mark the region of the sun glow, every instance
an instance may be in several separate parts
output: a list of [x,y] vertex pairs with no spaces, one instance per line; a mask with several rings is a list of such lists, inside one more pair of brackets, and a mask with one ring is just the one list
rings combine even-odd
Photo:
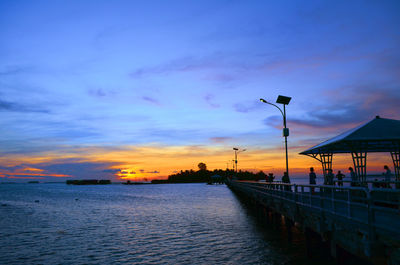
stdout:
[[126,169],[122,169],[120,172],[116,173],[116,176],[124,180],[136,180],[141,179],[143,180],[146,176],[142,169],[128,168]]

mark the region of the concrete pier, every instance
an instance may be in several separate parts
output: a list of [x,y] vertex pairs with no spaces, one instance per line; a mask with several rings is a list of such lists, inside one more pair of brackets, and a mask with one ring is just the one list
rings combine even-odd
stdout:
[[[344,187],[288,184],[274,184],[249,181],[228,180],[227,185],[234,191],[249,200],[264,208],[265,213],[270,215],[272,220],[283,217],[287,232],[288,239],[291,240],[291,227],[295,224],[301,228],[305,235],[309,256],[313,255],[310,249],[312,243],[316,240],[329,244],[330,255],[339,261],[345,258],[346,251],[373,264],[400,264],[400,189],[372,189],[357,187]],[[311,193],[311,187],[315,189]]]

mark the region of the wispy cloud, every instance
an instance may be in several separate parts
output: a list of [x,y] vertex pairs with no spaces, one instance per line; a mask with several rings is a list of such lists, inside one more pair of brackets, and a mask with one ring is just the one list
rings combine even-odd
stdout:
[[147,96],[143,96],[142,99],[147,102],[152,103],[152,104],[160,106],[161,104],[158,100],[152,97]]
[[35,67],[30,66],[18,65],[11,65],[7,66],[0,68],[0,76],[5,76],[16,75],[21,74],[30,73],[35,70]]
[[236,112],[244,113],[248,113],[254,111],[263,107],[258,100],[252,100],[254,101],[250,101],[238,103],[234,104],[233,107]]
[[232,137],[211,137],[210,140],[215,143],[223,143],[232,139]]
[[154,171],[148,171],[145,173],[154,174],[159,174],[160,172],[156,170],[152,170]]
[[349,90],[342,88],[332,91],[328,94],[334,95],[330,101],[323,106],[319,104],[314,105],[306,114],[307,117],[302,119],[298,118],[291,118],[289,122],[298,126],[306,126],[312,128],[330,128],[334,129],[338,127],[348,127],[361,122],[371,119],[377,115],[390,118],[400,118],[398,103],[400,99],[400,86],[391,88],[382,88],[380,83],[375,85],[360,85]]
[[170,61],[165,63],[153,66],[143,67],[132,72],[129,76],[136,78],[142,77],[146,75],[159,74],[167,74],[173,72],[187,72],[204,69],[208,69],[217,67],[221,66],[221,61],[215,60],[214,55],[213,58],[208,57],[198,58],[189,56]]
[[219,108],[220,106],[220,105],[215,103],[214,100],[215,96],[212,94],[208,94],[204,96],[204,99],[210,107],[215,108]]
[[13,112],[27,112],[46,113],[50,113],[50,110],[44,108],[28,105],[26,105],[14,102],[8,101],[7,101],[0,99],[0,111]]

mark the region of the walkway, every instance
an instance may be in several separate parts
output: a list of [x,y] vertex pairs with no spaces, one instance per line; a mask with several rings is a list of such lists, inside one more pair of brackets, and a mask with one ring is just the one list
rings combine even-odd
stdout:
[[340,246],[353,254],[377,264],[400,264],[400,190],[396,189],[349,187],[326,186],[320,185],[273,184],[251,181],[242,181],[228,180],[227,185],[233,190],[238,192],[266,209],[282,215],[290,221],[299,225],[304,231],[311,230],[317,233],[325,240],[331,240],[331,254],[336,257],[336,247]]

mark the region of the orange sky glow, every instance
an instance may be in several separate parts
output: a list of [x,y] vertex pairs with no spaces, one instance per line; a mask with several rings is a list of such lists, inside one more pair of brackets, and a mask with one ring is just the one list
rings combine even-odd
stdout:
[[[59,164],[66,160],[74,160],[78,163],[96,163],[107,165],[102,169],[113,173],[108,175],[100,174],[88,178],[110,178],[116,181],[124,181],[128,180],[139,181],[157,179],[165,179],[171,174],[184,170],[198,170],[197,163],[204,162],[209,170],[232,168],[232,161],[235,155],[228,147],[182,146],[152,146],[137,147],[129,146],[106,151],[102,148],[82,148],[70,153],[44,153],[40,155],[9,156],[0,158],[0,164],[11,167],[24,164],[12,172],[2,169],[0,173],[0,178],[35,178],[42,179],[47,176],[58,178],[75,178],[77,174],[64,174],[40,168],[40,165]],[[271,172],[280,177],[285,170],[284,147],[273,149],[250,149],[238,154],[238,169],[256,172],[261,170],[267,173]],[[303,150],[289,149],[289,169],[292,176],[307,176],[309,167],[314,167],[318,174],[322,174],[321,164],[313,158],[297,154]],[[376,173],[383,171],[382,167],[386,164],[392,167],[391,158],[389,154],[368,154],[367,171]],[[349,166],[353,166],[350,154],[336,154],[333,159],[333,171],[341,170],[346,173]]]

